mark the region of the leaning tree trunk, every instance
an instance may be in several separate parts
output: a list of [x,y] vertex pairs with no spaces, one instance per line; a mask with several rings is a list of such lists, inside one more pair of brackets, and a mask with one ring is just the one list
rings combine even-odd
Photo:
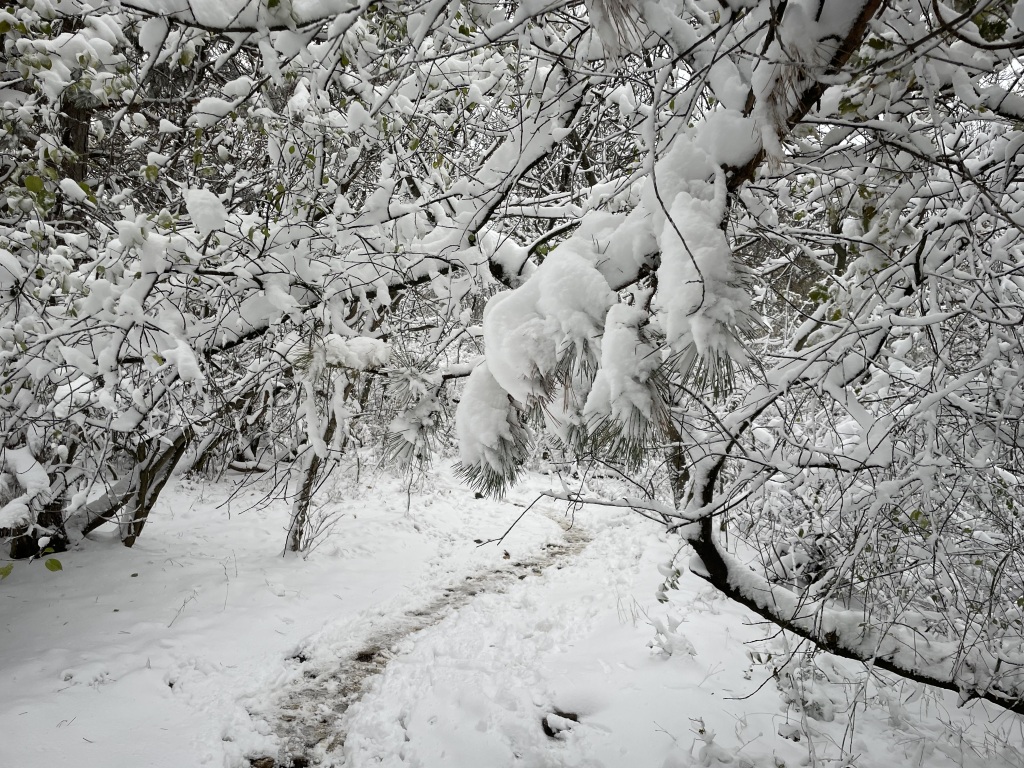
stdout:
[[89,519],[82,529],[82,534],[86,535],[121,513],[122,520],[121,537],[125,546],[131,547],[140,535],[159,496],[195,436],[191,427],[177,429],[162,439],[152,439],[141,444],[136,453],[136,462],[130,474],[123,478],[103,497],[91,503],[86,509]]

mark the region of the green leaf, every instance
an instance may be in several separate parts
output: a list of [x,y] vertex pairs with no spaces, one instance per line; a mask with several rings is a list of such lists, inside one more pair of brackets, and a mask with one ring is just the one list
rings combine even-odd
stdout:
[[844,97],[840,99],[839,108],[839,113],[842,115],[856,113],[861,106],[848,97]]
[[54,572],[62,571],[63,567],[60,561],[55,558],[49,558],[44,561],[44,565],[49,571]]
[[1006,21],[995,16],[989,12],[985,12],[975,15],[971,20],[977,25],[979,33],[984,40],[988,42],[993,42],[1003,37],[1007,30],[1008,26]]
[[28,175],[23,180],[23,184],[28,191],[37,194],[41,194],[44,190],[44,183],[41,177],[34,175]]
[[13,569],[13,563],[10,563],[5,566],[0,567],[0,581],[4,580],[5,578],[9,576]]
[[79,181],[78,185],[83,191],[86,195],[87,199],[94,204],[96,204],[97,200],[96,196],[89,185],[84,182]]

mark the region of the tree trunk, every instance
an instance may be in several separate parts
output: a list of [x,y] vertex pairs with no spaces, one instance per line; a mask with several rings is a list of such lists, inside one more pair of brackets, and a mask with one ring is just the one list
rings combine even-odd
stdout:
[[123,509],[127,508],[126,514],[127,522],[122,531],[122,543],[130,548],[141,534],[149,515],[163,489],[194,437],[194,430],[189,427],[179,429],[172,433],[169,441],[154,439],[142,445],[137,452],[137,462],[130,475],[122,479],[103,497],[89,504],[86,511],[90,518],[82,529],[82,534],[86,535],[113,518]]
[[128,524],[126,533],[121,540],[126,547],[133,546],[144,527],[150,513],[173,471],[181,459],[194,436],[192,428],[186,428],[178,431],[167,448],[142,467],[139,476],[138,488],[130,504],[131,519]]
[[[308,520],[308,514],[312,497],[323,460],[310,444],[307,452],[303,470],[302,483],[292,507],[292,515],[287,538],[286,551],[299,552],[306,545],[305,537]],[[332,439],[337,423],[336,417],[332,414],[323,435],[324,442],[329,444]]]

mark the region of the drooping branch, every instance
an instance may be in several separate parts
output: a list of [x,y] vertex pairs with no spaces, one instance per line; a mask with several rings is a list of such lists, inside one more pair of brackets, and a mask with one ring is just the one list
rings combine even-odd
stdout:
[[714,518],[706,517],[688,528],[687,539],[699,559],[690,569],[726,596],[774,624],[837,656],[862,662],[911,680],[958,693],[963,701],[982,699],[1024,716],[1024,687],[1013,681],[1024,676],[1024,666],[1010,663],[983,648],[965,649],[960,642],[930,641],[912,628],[897,626],[882,629],[872,624],[863,612],[838,611],[821,604],[806,600],[780,586],[773,585],[722,550],[716,540]]

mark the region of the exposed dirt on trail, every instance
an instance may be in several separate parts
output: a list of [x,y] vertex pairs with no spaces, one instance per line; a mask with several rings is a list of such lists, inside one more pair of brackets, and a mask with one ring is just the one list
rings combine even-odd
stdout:
[[[281,738],[282,748],[277,756],[263,756],[250,759],[251,768],[302,768],[318,764],[320,755],[336,750],[344,744],[345,734],[339,729],[339,723],[346,710],[360,698],[369,679],[382,671],[395,656],[394,649],[398,643],[417,632],[440,623],[454,610],[466,604],[481,593],[502,593],[513,583],[552,568],[559,568],[586,547],[591,539],[584,530],[559,520],[565,536],[561,542],[545,544],[535,555],[510,561],[502,567],[465,576],[461,583],[448,587],[433,601],[414,610],[397,615],[365,639],[360,650],[338,661],[331,669],[324,671],[304,670],[305,680],[292,690],[276,708],[280,714],[274,729]],[[298,665],[305,665],[307,661],[301,654],[293,659]]]

